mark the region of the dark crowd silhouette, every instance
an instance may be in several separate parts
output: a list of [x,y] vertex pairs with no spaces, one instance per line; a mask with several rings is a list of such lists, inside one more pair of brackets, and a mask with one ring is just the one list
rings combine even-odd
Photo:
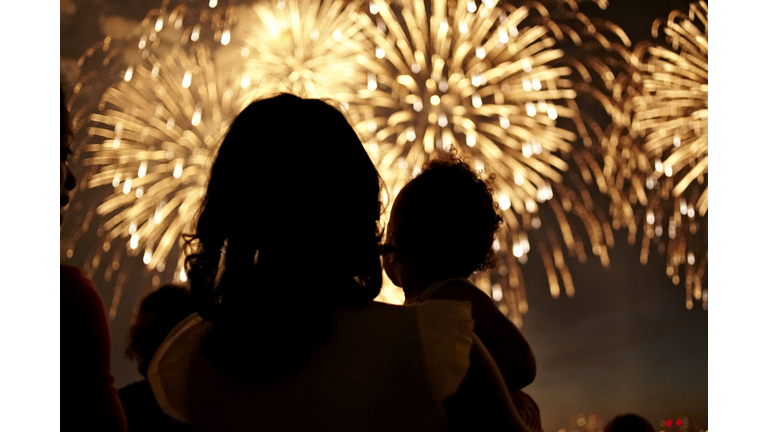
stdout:
[[605,426],[603,430],[605,432],[654,432],[654,429],[648,420],[636,414],[622,414],[624,415],[619,415],[610,420]]
[[[492,300],[469,280],[473,273],[494,266],[493,238],[502,221],[492,195],[491,179],[485,181],[454,151],[447,159],[430,161],[396,196],[385,232],[382,219],[389,193],[345,114],[326,101],[282,94],[253,102],[234,119],[217,152],[192,231],[184,236],[189,287],[164,285],[141,301],[127,339],[126,357],[136,361],[142,380],[116,390],[110,368],[110,339],[103,303],[91,282],[77,268],[61,265],[61,425],[63,430],[112,431],[487,431],[541,431],[540,412],[534,400],[522,391],[536,376],[536,359],[525,337],[496,307]],[[77,182],[67,164],[73,135],[63,90],[61,96],[61,217]],[[382,287],[383,272],[405,292],[405,306],[373,302]],[[633,416],[619,416],[606,426],[605,431],[645,431]]]
[[[114,384],[114,380],[110,370],[110,344],[107,317],[100,297],[93,285],[76,267],[60,265],[60,342],[62,349],[60,357],[61,384],[61,425],[65,429],[116,431],[126,429],[125,417]],[[71,192],[78,182],[68,166],[73,136],[70,117],[66,107],[64,91],[60,91],[61,114],[60,139],[61,146],[60,221],[63,221],[64,207],[68,205]]]
[[146,378],[151,359],[170,331],[193,312],[189,289],[167,283],[145,297],[140,304],[138,313],[130,329],[125,356],[138,362],[138,370],[143,379],[119,389],[118,394],[126,417],[128,429],[132,431],[183,432],[192,430],[190,426],[180,422],[165,414],[157,402]]

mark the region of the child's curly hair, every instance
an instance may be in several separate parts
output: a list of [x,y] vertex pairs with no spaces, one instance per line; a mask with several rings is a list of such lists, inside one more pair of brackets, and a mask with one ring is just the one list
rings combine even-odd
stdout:
[[492,177],[485,181],[466,163],[454,154],[450,160],[433,160],[423,166],[422,172],[406,185],[397,196],[392,211],[393,238],[396,251],[403,260],[410,261],[431,273],[446,277],[467,276],[477,270],[484,270],[495,265],[496,258],[492,247],[495,233],[503,221],[497,211],[498,205],[493,201]]

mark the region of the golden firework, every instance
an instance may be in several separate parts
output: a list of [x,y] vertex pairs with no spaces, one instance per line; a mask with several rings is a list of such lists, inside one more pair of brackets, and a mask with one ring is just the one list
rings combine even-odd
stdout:
[[[676,10],[670,14],[664,30],[672,49],[644,44],[639,46],[635,54],[639,58],[644,94],[633,99],[635,107],[633,128],[645,136],[644,149],[649,159],[653,160],[657,178],[663,176],[677,178],[671,195],[679,198],[696,180],[700,184],[704,183],[703,175],[708,172],[708,41],[707,34],[708,10],[705,2],[691,4],[688,16]],[[702,217],[707,211],[707,188],[703,186],[703,193],[690,205]],[[694,21],[698,18],[698,26]]]
[[221,89],[218,85],[215,69],[207,49],[200,45],[195,56],[188,55],[182,51],[158,57],[150,54],[146,64],[139,65],[120,83],[108,89],[102,97],[103,112],[91,116],[92,125],[88,134],[103,142],[86,146],[85,165],[98,165],[101,169],[88,183],[89,188],[110,185],[116,189],[97,209],[97,215],[109,216],[104,225],[107,243],[119,238],[129,239],[129,248],[143,250],[143,260],[150,270],[156,267],[161,271],[165,268],[164,260],[170,250],[178,243],[180,234],[186,230],[198,208],[206,183],[205,174],[217,144],[223,136],[227,123],[242,107],[240,82],[230,82]]
[[[633,53],[617,42],[608,42],[606,50],[582,50],[578,56],[584,65],[579,67],[589,85],[576,84],[575,89],[582,95],[590,96],[599,103],[610,122],[602,125],[588,114],[589,109],[581,110],[582,115],[572,117],[584,123],[577,128],[585,144],[580,170],[595,179],[600,190],[611,198],[610,212],[614,229],[628,228],[628,242],[633,245],[639,233],[642,238],[641,263],[646,264],[652,244],[661,253],[667,252],[667,273],[675,284],[680,283],[679,265],[686,264],[686,307],[691,308],[694,299],[701,300],[706,309],[706,215],[701,215],[697,220],[693,202],[701,202],[705,212],[706,200],[700,192],[701,184],[706,184],[705,176],[699,176],[696,182],[680,182],[703,161],[706,172],[706,119],[703,125],[692,127],[679,116],[687,115],[706,118],[706,94],[700,94],[702,83],[706,87],[706,82],[693,84],[694,90],[689,93],[680,86],[681,78],[670,78],[675,74],[706,77],[706,60],[702,70],[691,75],[688,67],[673,67],[667,60],[678,57],[663,48],[646,43],[640,44]],[[688,124],[686,133],[675,133],[674,124]],[[695,4],[689,17],[703,16]],[[687,165],[674,164],[680,157],[688,159]],[[673,12],[670,19],[682,19],[680,12]],[[690,28],[690,24],[679,24],[675,29]],[[692,32],[688,35],[695,40],[700,33]],[[704,148],[696,148],[703,140]],[[684,142],[693,147],[683,148]],[[703,150],[699,157],[693,154]],[[665,161],[671,161],[672,165],[665,165]]]
[[[562,173],[569,168],[564,156],[570,154],[577,135],[558,122],[575,114],[568,102],[577,96],[569,77],[572,72],[557,44],[565,32],[571,36],[573,31],[551,19],[547,8],[534,1],[518,7],[492,0],[431,1],[405,0],[392,3],[374,0],[357,17],[374,46],[371,55],[358,58],[368,71],[367,84],[350,103],[349,111],[382,175],[394,195],[425,162],[454,148],[474,161],[478,169],[496,175],[496,197],[506,222],[494,246],[501,258],[498,270],[477,275],[477,285],[491,295],[518,325],[527,307],[520,263],[525,263],[532,248],[528,233],[540,237],[535,248],[541,253],[553,297],[560,296],[559,275],[567,295],[572,296],[575,291],[560,243],[565,243],[568,251],[585,261],[584,247],[568,218],[572,214],[583,222],[594,252],[608,266],[607,244],[613,243],[609,227],[594,212],[587,188],[575,185]],[[560,233],[535,234],[542,223],[538,212],[545,207]]]
[[[228,44],[227,27],[221,24],[230,9],[206,10],[198,14],[182,4],[171,9],[167,1],[161,9],[151,11],[134,33],[121,39],[110,38],[83,54],[81,64],[92,69],[84,74],[74,89],[75,95],[70,102],[76,134],[76,158],[91,170],[84,175],[74,202],[76,208],[86,206],[85,218],[74,218],[75,229],[65,230],[73,234],[61,240],[68,258],[73,257],[75,247],[82,237],[92,237],[91,227],[97,220],[95,246],[86,256],[84,267],[90,278],[96,269],[102,269],[107,283],[117,273],[110,315],[114,317],[128,273],[124,261],[126,255],[141,257],[146,271],[172,269],[176,280],[185,280],[179,247],[180,235],[186,231],[198,208],[207,178],[206,174],[215,149],[229,122],[247,103],[248,86],[243,84],[243,72],[229,64],[226,68],[215,66],[211,47]],[[176,263],[165,263],[168,256],[177,257]]]
[[247,6],[241,6],[235,37],[241,48],[241,55],[249,71],[249,78],[254,84],[254,98],[268,93],[287,92],[303,97],[345,99],[345,95],[355,93],[358,85],[365,82],[364,73],[356,58],[370,51],[358,23],[351,18],[359,6],[360,2],[351,3],[339,0],[318,1],[308,0],[278,0],[274,1],[260,1]]

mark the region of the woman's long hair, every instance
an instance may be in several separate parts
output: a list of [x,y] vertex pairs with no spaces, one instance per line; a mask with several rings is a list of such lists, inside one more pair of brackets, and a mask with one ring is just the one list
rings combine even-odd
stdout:
[[222,143],[212,167],[208,186],[197,220],[195,232],[187,236],[188,255],[185,264],[191,286],[192,301],[203,318],[215,324],[203,343],[203,353],[218,370],[255,384],[276,380],[300,368],[314,349],[326,340],[331,331],[331,312],[333,308],[359,306],[378,295],[381,285],[380,240],[381,190],[383,183],[354,130],[340,111],[320,100],[309,100],[284,94],[252,103],[237,116]]

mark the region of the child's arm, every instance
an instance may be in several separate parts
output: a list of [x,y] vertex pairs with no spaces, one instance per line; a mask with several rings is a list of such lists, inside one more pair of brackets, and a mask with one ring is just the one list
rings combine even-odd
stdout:
[[499,311],[492,299],[468,281],[457,280],[445,283],[430,298],[437,298],[464,301],[469,301],[472,305],[472,316],[475,321],[474,332],[485,345],[498,366],[510,391],[522,389],[534,381],[536,373],[536,367],[534,355],[527,341],[517,327]]
[[510,398],[509,392],[503,383],[502,376],[491,356],[477,336],[473,335],[474,340],[471,348],[469,367],[466,375],[456,393],[448,397],[443,403],[448,421],[450,431],[460,431],[481,430],[485,431],[530,432]]

